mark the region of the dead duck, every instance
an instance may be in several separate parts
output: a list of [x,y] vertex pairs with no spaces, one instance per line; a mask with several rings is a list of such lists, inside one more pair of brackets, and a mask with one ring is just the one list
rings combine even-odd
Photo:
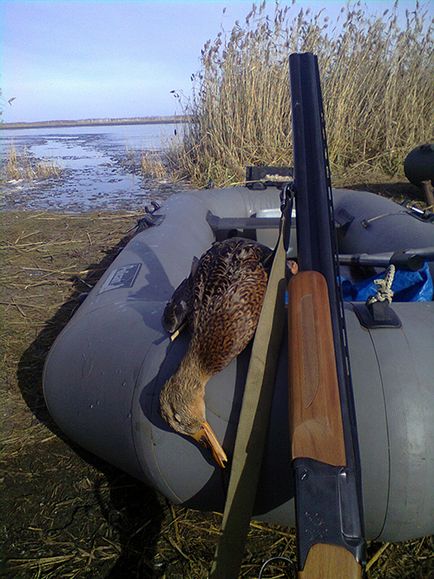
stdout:
[[163,387],[160,396],[161,417],[177,432],[193,437],[197,441],[210,446],[214,459],[220,467],[224,467],[227,460],[226,454],[206,419],[204,398],[206,385],[210,378],[229,364],[247,345],[253,336],[257,325],[267,285],[271,250],[256,241],[239,238],[233,238],[216,243],[193,265],[191,274],[176,290],[163,315],[163,323],[168,331],[174,331],[183,321],[187,322],[192,336],[188,349],[177,370]]

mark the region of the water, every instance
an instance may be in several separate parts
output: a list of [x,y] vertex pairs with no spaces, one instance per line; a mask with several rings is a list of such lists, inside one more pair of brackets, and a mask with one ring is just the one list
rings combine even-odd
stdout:
[[24,153],[32,162],[47,161],[56,163],[62,170],[61,176],[30,181],[20,180],[10,180],[1,185],[0,209],[47,209],[69,211],[112,209],[142,209],[149,199],[162,200],[173,192],[169,184],[143,177],[138,169],[141,151],[162,150],[179,137],[180,125],[164,124],[146,125],[133,125],[4,130],[0,130],[0,154],[4,162],[11,147],[15,147],[19,155]]

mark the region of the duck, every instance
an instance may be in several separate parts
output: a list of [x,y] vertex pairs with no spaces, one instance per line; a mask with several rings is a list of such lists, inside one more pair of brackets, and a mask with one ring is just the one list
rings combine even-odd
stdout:
[[224,368],[245,349],[255,333],[265,295],[271,263],[272,250],[254,240],[234,237],[221,241],[217,241],[198,259],[194,258],[190,275],[180,284],[167,304],[162,317],[163,325],[170,334],[184,324],[188,327],[191,337],[187,350],[177,370],[164,384],[160,394],[160,412],[163,419],[175,432],[185,435],[210,448],[213,458],[219,467],[224,468],[227,462],[227,456],[206,418],[204,395],[206,385],[210,379]]

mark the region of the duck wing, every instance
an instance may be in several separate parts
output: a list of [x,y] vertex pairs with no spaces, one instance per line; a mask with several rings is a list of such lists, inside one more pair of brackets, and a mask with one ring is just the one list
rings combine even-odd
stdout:
[[240,238],[232,238],[215,244],[201,257],[192,286],[192,308],[190,325],[193,333],[192,346],[200,359],[203,370],[209,374],[217,373],[244,349],[253,336],[257,325],[267,285],[268,275],[264,263],[272,252],[270,249],[254,241]]

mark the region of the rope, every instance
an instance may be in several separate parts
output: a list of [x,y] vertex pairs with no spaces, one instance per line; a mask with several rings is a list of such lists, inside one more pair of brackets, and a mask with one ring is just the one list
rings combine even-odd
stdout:
[[377,302],[386,302],[391,303],[393,298],[394,292],[391,290],[395,274],[395,266],[391,264],[387,269],[385,275],[384,279],[373,280],[377,287],[377,291],[375,295],[370,297],[367,301],[367,305],[373,304]]
[[263,579],[263,574],[265,570],[268,565],[279,560],[279,561],[283,561],[287,562],[290,566],[291,570],[295,573],[296,573],[296,568],[292,560],[286,557],[282,556],[276,556],[270,558],[264,562],[259,572],[258,579]]

